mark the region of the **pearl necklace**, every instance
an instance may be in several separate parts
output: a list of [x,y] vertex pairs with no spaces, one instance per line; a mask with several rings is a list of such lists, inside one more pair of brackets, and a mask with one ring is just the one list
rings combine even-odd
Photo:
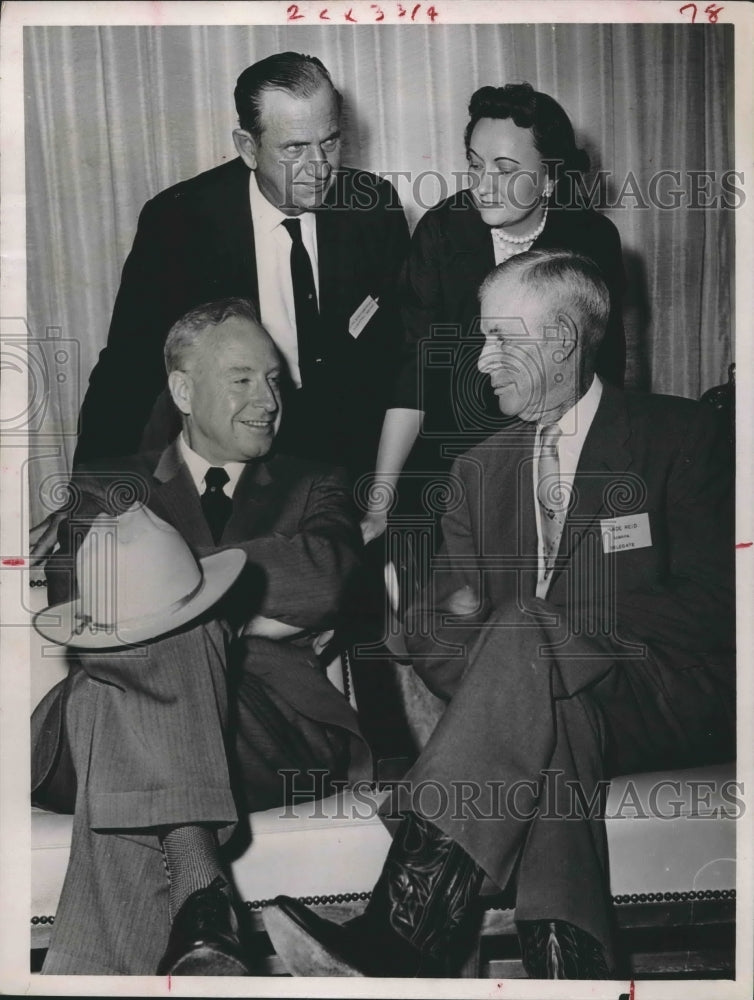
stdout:
[[503,231],[503,227],[493,227],[493,233],[496,237],[509,243],[519,245],[532,242],[537,239],[542,232],[546,224],[548,208],[545,206],[543,217],[539,225],[531,234],[524,236],[509,236]]

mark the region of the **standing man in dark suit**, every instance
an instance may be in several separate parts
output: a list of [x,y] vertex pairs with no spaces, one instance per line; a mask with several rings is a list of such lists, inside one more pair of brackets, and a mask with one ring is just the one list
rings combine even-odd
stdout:
[[[691,400],[626,392],[602,383],[593,366],[610,307],[607,289],[594,262],[566,251],[541,250],[513,257],[485,278],[480,295],[485,346],[479,362],[510,425],[458,459],[453,469],[458,498],[443,520],[445,549],[433,568],[428,587],[407,621],[406,640],[419,675],[448,706],[401,791],[393,796],[384,815],[401,818],[381,877],[359,922],[339,927],[317,918],[297,902],[283,897],[266,912],[266,923],[277,950],[296,974],[395,975],[438,974],[485,875],[495,886],[516,890],[516,917],[525,969],[532,978],[604,978],[613,974],[607,842],[599,805],[611,775],[725,761],[735,754],[734,594],[731,469],[715,412]],[[417,794],[429,785],[436,794]]]
[[168,329],[180,316],[199,304],[230,296],[248,297],[259,304],[260,317],[286,362],[285,417],[279,444],[289,453],[336,462],[356,473],[371,471],[401,335],[394,295],[408,241],[408,227],[394,187],[370,173],[341,166],[341,97],[322,62],[313,57],[287,52],[268,57],[242,72],[234,94],[240,124],[233,137],[240,157],[159,193],[142,210],[134,245],[125,264],[107,341],[92,374],[82,408],[75,466],[98,457],[135,453],[141,445],[163,447],[180,425],[165,389],[162,349]]
[[[327,678],[314,650],[315,638],[333,627],[362,543],[345,477],[319,464],[270,452],[280,420],[281,357],[246,300],[228,299],[192,310],[172,328],[165,349],[169,387],[184,424],[180,436],[165,450],[79,470],[72,480],[73,502],[59,536],[60,548],[46,566],[51,608],[34,622],[42,634],[80,650],[68,678],[46,696],[32,719],[33,801],[75,815],[71,856],[44,973],[243,975],[248,961],[238,938],[230,890],[217,849],[229,837],[240,813],[269,808],[285,800],[280,768],[323,769],[334,777],[357,772],[368,759],[353,709]],[[172,601],[149,633],[135,627],[159,609],[164,596],[152,580],[180,573],[184,564],[151,566],[158,543],[137,568],[144,585],[118,577],[118,591],[94,605],[80,576],[87,564],[74,556],[88,546],[89,530],[100,514],[114,516],[136,501],[180,532],[195,556],[216,558],[231,546],[245,554],[244,571],[221,601],[196,622],[174,618],[200,591],[194,586],[183,600]],[[152,587],[154,605],[138,612],[119,603]],[[103,638],[102,624],[117,598],[119,615],[111,640]],[[80,617],[81,632],[67,628],[75,611]]]

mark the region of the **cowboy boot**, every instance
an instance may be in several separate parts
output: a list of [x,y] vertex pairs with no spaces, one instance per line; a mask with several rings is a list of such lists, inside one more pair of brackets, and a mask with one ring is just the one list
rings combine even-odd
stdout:
[[522,963],[529,979],[574,979],[589,980],[610,979],[611,975],[603,950],[598,941],[585,931],[567,922],[558,920],[519,921],[517,928],[522,954]]
[[264,923],[276,951],[292,974],[304,976],[353,976],[406,977],[446,975],[467,914],[481,886],[483,872],[458,844],[428,821],[413,813],[407,813],[400,823],[382,870],[363,915],[340,925],[319,917],[297,900],[281,895],[263,912]]

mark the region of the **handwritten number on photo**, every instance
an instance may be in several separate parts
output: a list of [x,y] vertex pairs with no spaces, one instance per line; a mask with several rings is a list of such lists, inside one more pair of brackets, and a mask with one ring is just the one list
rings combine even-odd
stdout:
[[[396,4],[397,18],[403,18],[409,15],[411,22],[416,22],[417,17],[422,11],[422,3],[416,3],[410,11],[400,2]],[[299,4],[294,3],[289,5],[286,10],[288,23],[305,19],[306,15],[302,12]],[[382,6],[376,3],[371,3],[369,8],[373,11],[372,20],[375,24],[385,20],[385,12]],[[439,12],[433,4],[426,9],[426,17],[432,24],[439,18]],[[329,8],[325,7],[320,9],[318,13],[318,19],[322,21],[332,21]],[[360,23],[351,7],[343,16],[344,21],[350,23]]]
[[[718,16],[725,8],[710,2],[704,10],[704,14],[706,14],[709,23],[714,24],[718,22]],[[691,13],[691,23],[694,24],[698,13],[698,4],[690,2],[679,8],[679,13],[684,14],[689,10]]]

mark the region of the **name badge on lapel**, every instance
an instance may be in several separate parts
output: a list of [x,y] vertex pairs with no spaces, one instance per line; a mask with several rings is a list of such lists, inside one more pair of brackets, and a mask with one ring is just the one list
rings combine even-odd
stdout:
[[606,554],[632,549],[651,547],[652,543],[648,513],[643,513],[625,517],[601,519],[600,524],[603,541],[603,549]]
[[349,321],[349,333],[355,340],[359,336],[379,307],[379,300],[367,295],[365,299],[352,315]]

